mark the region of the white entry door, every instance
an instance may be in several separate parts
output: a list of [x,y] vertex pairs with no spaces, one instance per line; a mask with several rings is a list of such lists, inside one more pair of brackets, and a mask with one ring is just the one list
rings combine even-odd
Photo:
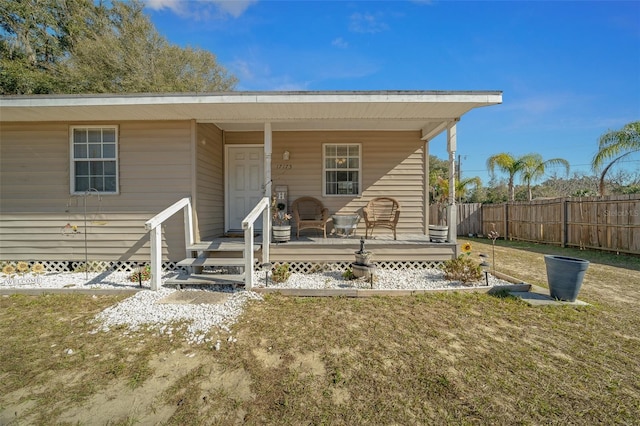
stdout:
[[[264,195],[264,148],[260,146],[239,146],[227,145],[227,198],[227,230],[242,230],[242,221]],[[262,220],[255,221],[256,229],[262,229]]]

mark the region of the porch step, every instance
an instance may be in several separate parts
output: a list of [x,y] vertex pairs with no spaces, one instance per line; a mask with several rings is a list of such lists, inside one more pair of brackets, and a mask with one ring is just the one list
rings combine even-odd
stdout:
[[[244,241],[241,239],[218,239],[220,240],[198,242],[187,247],[187,250],[197,252],[244,252]],[[257,251],[261,248],[261,244],[253,243],[253,252]]]
[[181,288],[185,286],[220,285],[244,285],[245,274],[192,274],[188,276],[182,276],[177,278],[167,279],[164,284],[166,286],[174,286]]
[[196,267],[219,266],[244,266],[244,260],[242,257],[232,258],[217,258],[200,256],[196,258],[186,258],[176,264],[179,266]]
[[[190,256],[178,262],[177,266],[190,268],[191,275],[183,276],[165,281],[165,285],[181,287],[186,286],[211,285],[243,285],[245,278],[245,261],[244,257],[245,251],[244,240],[235,238],[223,238],[210,241],[203,241],[190,245],[187,249]],[[257,253],[261,249],[261,244],[253,244],[253,251]],[[224,273],[226,268],[228,273]]]

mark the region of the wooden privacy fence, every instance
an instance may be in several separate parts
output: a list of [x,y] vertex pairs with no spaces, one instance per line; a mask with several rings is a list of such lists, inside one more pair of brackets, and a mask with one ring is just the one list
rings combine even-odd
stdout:
[[487,235],[494,224],[501,237],[510,239],[578,247],[627,253],[640,254],[640,194],[600,197],[560,198],[527,202],[514,202],[492,205],[482,205],[480,212],[481,228],[477,233]]
[[[456,204],[457,212],[457,235],[461,235],[478,234],[482,233],[482,203],[465,203],[463,204]],[[430,224],[437,224],[438,212],[438,205],[430,205],[429,215],[430,219]]]

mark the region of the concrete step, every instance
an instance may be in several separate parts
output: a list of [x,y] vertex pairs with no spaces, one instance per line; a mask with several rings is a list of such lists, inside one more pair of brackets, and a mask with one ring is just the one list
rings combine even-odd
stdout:
[[165,286],[176,286],[180,288],[184,286],[220,285],[244,285],[245,274],[193,274],[188,276],[182,276],[177,278],[167,279],[164,283]]

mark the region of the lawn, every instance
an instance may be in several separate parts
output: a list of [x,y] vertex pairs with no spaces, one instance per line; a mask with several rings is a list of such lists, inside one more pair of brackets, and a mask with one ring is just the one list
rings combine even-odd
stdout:
[[[93,315],[119,299],[105,296],[16,296],[0,298],[0,332],[4,339],[0,351],[0,424],[71,424],[302,424],[637,424],[640,412],[640,258],[531,244],[498,241],[495,246],[497,270],[531,283],[546,286],[543,254],[555,253],[591,260],[579,298],[591,304],[587,307],[532,307],[513,297],[451,292],[399,298],[381,297],[365,299],[268,297],[262,302],[252,302],[229,334],[217,331],[223,343],[220,352],[207,345],[187,346],[178,331],[170,335],[123,329],[94,333]],[[473,255],[493,252],[489,240],[472,239]]]

